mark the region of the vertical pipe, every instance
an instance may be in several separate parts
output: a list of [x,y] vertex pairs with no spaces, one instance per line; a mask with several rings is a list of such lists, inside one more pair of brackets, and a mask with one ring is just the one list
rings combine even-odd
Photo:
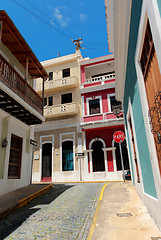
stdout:
[[2,29],[3,23],[4,22],[0,21],[0,41],[1,43],[2,35]]
[[44,86],[45,78],[43,77],[42,91],[42,97],[43,101],[42,110],[42,114],[43,116],[44,108]]
[[25,75],[25,79],[27,82],[28,74],[28,67],[29,59],[27,55],[26,62]]

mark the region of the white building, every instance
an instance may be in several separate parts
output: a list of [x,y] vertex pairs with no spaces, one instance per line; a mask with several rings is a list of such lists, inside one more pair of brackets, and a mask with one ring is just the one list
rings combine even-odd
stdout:
[[48,75],[20,33],[12,21],[6,13],[7,12],[1,10],[0,13],[1,26],[0,59],[0,195],[2,195],[22,187],[29,185],[31,180],[32,154],[33,147],[30,143],[30,140],[34,137],[32,125],[41,123],[44,119],[42,115],[43,107],[43,99],[33,90],[33,78],[41,77],[44,78]]

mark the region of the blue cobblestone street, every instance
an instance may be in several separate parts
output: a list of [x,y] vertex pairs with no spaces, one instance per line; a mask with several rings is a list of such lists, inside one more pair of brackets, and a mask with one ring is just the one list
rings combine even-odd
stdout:
[[105,183],[71,183],[69,184],[54,184],[54,188],[46,194],[34,200],[22,208],[7,216],[0,221],[0,240],[5,239],[9,240],[14,239],[19,239],[23,240],[28,239],[45,239],[49,240],[66,239],[76,239],[83,240],[87,239],[90,228],[92,223],[96,208],[98,199],[102,188]]

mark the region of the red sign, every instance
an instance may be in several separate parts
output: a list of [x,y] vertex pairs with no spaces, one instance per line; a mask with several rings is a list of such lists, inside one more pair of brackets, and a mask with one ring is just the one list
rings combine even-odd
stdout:
[[125,134],[121,131],[117,131],[113,134],[113,138],[115,142],[119,143],[123,142],[125,138]]

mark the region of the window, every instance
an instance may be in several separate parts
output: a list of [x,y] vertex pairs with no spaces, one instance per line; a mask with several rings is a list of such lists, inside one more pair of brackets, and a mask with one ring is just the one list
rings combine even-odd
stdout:
[[53,106],[53,97],[49,97],[48,100],[48,106]]
[[90,115],[95,114],[97,114],[101,112],[100,109],[100,99],[91,99],[93,100],[89,100],[89,113]]
[[62,70],[63,76],[63,78],[66,77],[70,76],[70,68],[66,68],[68,69],[64,69]]
[[62,143],[62,171],[70,171],[74,170],[73,159],[73,141],[66,141]]
[[53,80],[53,72],[49,72],[49,80]]
[[112,112],[115,106],[117,106],[121,108],[122,110],[121,102],[116,100],[115,96],[110,96],[110,104],[109,111]]
[[21,138],[17,136],[12,134],[11,137],[11,139],[10,154],[9,161],[8,174],[8,178],[13,179],[19,179],[20,177],[21,162],[22,156],[22,138]]
[[44,106],[53,106],[53,97],[52,96],[50,97],[45,97],[44,100]]
[[141,66],[144,77],[145,80],[146,78],[147,73],[148,71],[149,66],[150,68],[150,63],[152,59],[152,55],[154,55],[154,48],[152,36],[150,26],[149,21],[148,21],[146,30],[144,42],[143,47],[141,58]]
[[61,97],[61,104],[68,103],[72,102],[72,93],[67,93],[69,94],[62,94]]
[[48,105],[47,104],[47,98],[44,98],[44,106]]

